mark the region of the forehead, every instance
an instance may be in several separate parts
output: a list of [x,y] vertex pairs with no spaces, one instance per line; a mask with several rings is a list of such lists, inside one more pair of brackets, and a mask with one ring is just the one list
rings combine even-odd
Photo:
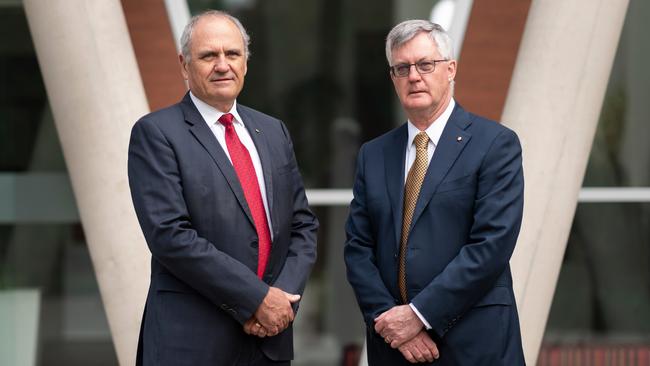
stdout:
[[421,32],[397,48],[392,50],[392,59],[394,63],[405,62],[415,62],[424,58],[438,58],[439,55],[435,41],[432,40],[428,33]]
[[192,32],[192,38],[190,44],[192,49],[212,47],[244,48],[243,38],[238,28],[230,19],[219,16],[207,16],[198,20]]

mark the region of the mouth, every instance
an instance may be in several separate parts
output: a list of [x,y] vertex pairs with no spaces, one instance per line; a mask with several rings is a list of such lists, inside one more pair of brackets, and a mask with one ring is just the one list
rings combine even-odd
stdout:
[[417,90],[419,91],[412,91],[408,92],[408,95],[415,95],[419,94],[426,93],[425,91],[421,91]]
[[219,78],[214,78],[210,79],[210,82],[219,83],[221,83],[231,81],[234,79],[232,78],[226,77],[223,77]]

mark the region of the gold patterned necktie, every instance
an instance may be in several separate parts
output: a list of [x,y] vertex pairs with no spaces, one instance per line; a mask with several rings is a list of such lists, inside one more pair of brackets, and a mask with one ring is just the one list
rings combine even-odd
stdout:
[[428,166],[428,153],[427,153],[429,138],[425,131],[420,131],[413,140],[416,147],[416,157],[408,173],[405,186],[402,227],[401,234],[399,257],[398,282],[401,300],[405,305],[408,301],[406,286],[406,252],[409,232],[415,207]]

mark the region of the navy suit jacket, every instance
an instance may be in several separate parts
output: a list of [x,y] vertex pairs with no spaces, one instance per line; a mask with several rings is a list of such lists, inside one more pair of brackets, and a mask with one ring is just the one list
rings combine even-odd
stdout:
[[[252,316],[262,301],[271,285],[301,295],[316,256],[317,219],[309,209],[288,131],[281,121],[239,104],[237,109],[255,144],[261,160],[273,233],[272,249],[263,279],[257,277],[258,239],[251,214],[235,171],[221,146],[187,94],[180,103],[142,117],[133,127],[130,141],[128,167],[130,188],[136,212],[151,253],[151,280],[140,335],[138,365],[230,365],[235,363],[241,347],[251,341],[243,331],[243,323]],[[276,336],[260,340],[260,349],[272,360],[290,360],[293,356],[292,331],[290,327]]]
[[[523,202],[523,180],[520,144],[515,133],[502,125],[467,112],[457,104],[445,127],[428,168],[414,212],[406,257],[407,294],[410,300],[432,327],[430,334],[437,343],[442,357],[435,365],[520,365],[524,363],[509,262],[521,225]],[[406,145],[408,134],[405,124],[363,145],[358,155],[354,195],[346,228],[347,239],[345,250],[348,279],[354,290],[368,329],[368,351],[371,365],[392,365],[404,360],[397,351],[390,349],[374,331],[374,318],[400,303],[397,279],[399,246],[402,220]]]

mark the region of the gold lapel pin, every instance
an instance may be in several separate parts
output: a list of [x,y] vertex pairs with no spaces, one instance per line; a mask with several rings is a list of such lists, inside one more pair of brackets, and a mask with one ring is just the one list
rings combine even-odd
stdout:
[[462,136],[458,136],[457,139],[458,142],[461,142],[462,140]]

